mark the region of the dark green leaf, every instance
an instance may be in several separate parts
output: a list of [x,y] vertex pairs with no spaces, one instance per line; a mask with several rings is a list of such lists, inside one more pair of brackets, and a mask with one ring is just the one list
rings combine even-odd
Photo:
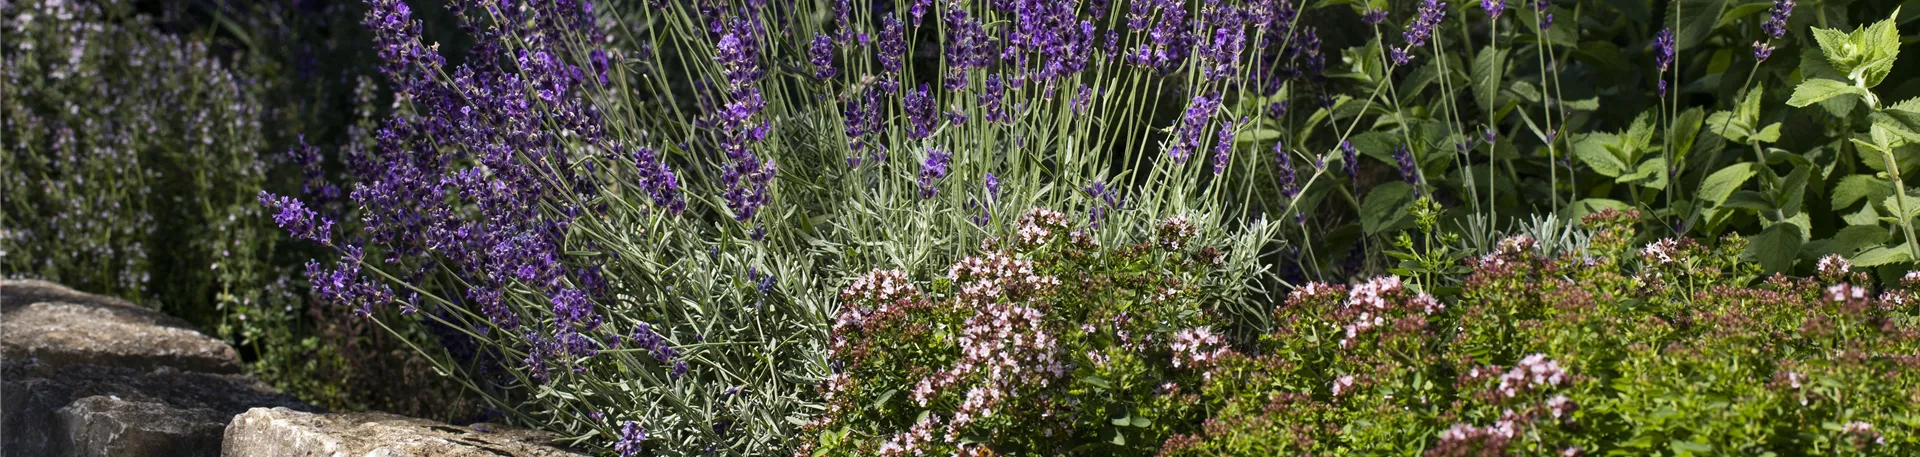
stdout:
[[1892,187],[1889,181],[1869,175],[1849,175],[1841,180],[1833,189],[1831,202],[1834,209],[1846,208],[1863,199],[1871,201],[1877,201],[1892,195]]
[[1361,206],[1361,218],[1364,231],[1369,234],[1377,234],[1390,227],[1397,221],[1407,215],[1407,209],[1413,202],[1413,187],[1403,182],[1393,181],[1381,185],[1367,192],[1365,199]]
[[1716,23],[1716,27],[1724,27],[1733,24],[1743,18],[1760,12],[1769,10],[1772,6],[1772,2],[1753,2],[1729,7],[1720,17],[1719,21]]
[[1830,251],[1849,256],[1862,249],[1877,246],[1891,239],[1891,234],[1886,228],[1878,226],[1849,226],[1838,231],[1831,240]]
[[1472,85],[1474,90],[1475,102],[1486,109],[1496,109],[1494,97],[1499,87],[1498,81],[1503,77],[1508,50],[1492,45],[1482,49],[1475,58],[1471,69]]
[[1713,173],[1703,180],[1695,197],[1711,206],[1717,206],[1723,203],[1734,191],[1739,189],[1744,183],[1756,173],[1756,165],[1751,162],[1744,162],[1731,165]]
[[1743,254],[1744,258],[1759,263],[1766,272],[1789,272],[1798,256],[1801,246],[1804,242],[1800,229],[1792,224],[1778,223],[1769,227],[1758,236],[1753,238]]
[[1600,174],[1610,177],[1618,177],[1627,171],[1629,165],[1614,152],[1614,148],[1609,147],[1620,141],[1618,137],[1609,133],[1598,132],[1590,134],[1583,135],[1574,141],[1573,148],[1576,157]]
[[[1680,8],[1678,20],[1680,28],[1676,30],[1676,39],[1678,50],[1687,50],[1700,44],[1711,34],[1725,10],[1726,0],[1682,0],[1670,3]],[[1670,22],[1674,16],[1667,16]]]

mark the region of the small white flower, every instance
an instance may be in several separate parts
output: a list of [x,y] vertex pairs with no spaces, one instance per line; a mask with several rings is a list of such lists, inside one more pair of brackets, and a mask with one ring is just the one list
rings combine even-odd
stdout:
[[1847,260],[1836,254],[1834,255],[1829,255],[1820,259],[1817,265],[1817,270],[1820,275],[1827,276],[1834,276],[1845,275],[1851,272],[1852,265]]

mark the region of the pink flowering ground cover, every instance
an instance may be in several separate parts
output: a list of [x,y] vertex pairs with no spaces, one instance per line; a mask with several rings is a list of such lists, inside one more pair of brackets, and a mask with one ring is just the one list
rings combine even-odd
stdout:
[[1403,455],[1450,456],[1549,455],[1910,455],[1920,449],[1920,300],[1920,273],[1876,292],[1867,273],[1836,256],[1820,261],[1816,278],[1761,277],[1755,264],[1737,260],[1746,241],[1732,236],[1708,244],[1684,239],[1644,239],[1636,235],[1638,213],[1607,211],[1586,218],[1593,242],[1583,251],[1548,257],[1525,235],[1503,239],[1496,251],[1474,259],[1456,297],[1436,298],[1410,279],[1384,275],[1349,285],[1310,283],[1294,290],[1273,310],[1273,328],[1237,339],[1208,310],[1209,265],[1219,249],[1183,245],[1181,220],[1170,220],[1146,240],[1126,246],[1097,246],[1052,212],[1036,209],[1019,222],[1015,236],[955,264],[946,276],[918,284],[899,271],[875,271],[845,288],[846,306],[832,332],[831,359],[838,371],[821,386],[831,408],[807,428],[808,444],[798,455]]

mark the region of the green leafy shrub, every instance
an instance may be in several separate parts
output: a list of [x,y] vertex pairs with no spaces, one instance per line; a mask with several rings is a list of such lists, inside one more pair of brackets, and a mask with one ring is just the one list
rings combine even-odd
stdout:
[[1754,285],[1758,266],[1738,260],[1745,241],[1729,237],[1714,247],[1668,238],[1642,244],[1633,240],[1638,214],[1605,211],[1587,217],[1595,232],[1591,250],[1554,257],[1539,256],[1530,236],[1507,238],[1495,252],[1477,259],[1458,302],[1442,305],[1392,276],[1348,287],[1313,284],[1298,290],[1275,313],[1279,326],[1246,355],[1229,354],[1213,372],[1202,396],[1212,414],[1205,429],[1167,441],[1168,455],[1420,454],[1429,455],[1906,455],[1920,448],[1920,416],[1911,406],[1920,396],[1920,317],[1912,291],[1869,292],[1869,278],[1837,256],[1821,261],[1819,278],[1795,279],[1776,276]]
[[6,83],[0,86],[0,109],[5,111],[0,147],[4,147],[4,236],[0,236],[6,276],[36,276],[97,293],[115,295],[192,315],[218,301],[270,307],[263,286],[277,274],[267,264],[276,240],[254,201],[270,166],[258,155],[263,147],[258,104],[242,79],[201,41],[167,34],[125,4],[28,0],[10,3],[2,11],[9,38],[0,44]]
[[[1212,249],[1167,251],[1165,245],[1096,246],[1036,210],[1020,223],[1052,232],[1051,238],[990,247],[986,255],[961,261],[924,291],[900,271],[876,271],[853,282],[832,335],[830,356],[840,369],[821,386],[829,402],[799,455],[1369,455],[1907,455],[1920,447],[1920,326],[1920,294],[1906,288],[1871,293],[1869,276],[1835,255],[1819,261],[1817,278],[1760,277],[1758,265],[1738,259],[1746,241],[1732,235],[1709,247],[1686,239],[1636,240],[1639,214],[1606,210],[1584,218],[1592,236],[1589,248],[1548,257],[1531,235],[1503,238],[1493,252],[1471,260],[1455,301],[1439,299],[1395,275],[1344,286],[1308,283],[1274,310],[1275,330],[1246,345],[1214,338],[1194,290],[1206,287]],[[1905,288],[1920,286],[1920,272],[1905,278]]]

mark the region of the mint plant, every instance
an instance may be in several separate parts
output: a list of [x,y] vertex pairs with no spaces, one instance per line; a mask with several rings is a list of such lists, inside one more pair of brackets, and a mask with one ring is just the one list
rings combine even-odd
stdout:
[[[1856,265],[1869,266],[1911,262],[1920,258],[1920,246],[1914,243],[1913,217],[1916,211],[1909,191],[1901,177],[1902,166],[1900,156],[1910,156],[1920,142],[1920,98],[1885,104],[1872,90],[1888,77],[1899,55],[1900,37],[1895,20],[1898,10],[1890,18],[1850,32],[1823,28],[1812,29],[1825,61],[1809,60],[1802,67],[1809,77],[1796,88],[1788,104],[1801,109],[1818,103],[1823,110],[1840,122],[1839,132],[1866,169],[1839,179],[1833,191],[1833,205],[1837,210],[1865,201],[1860,210],[1847,217],[1850,228],[1861,227],[1834,239],[1832,252],[1847,254]],[[1897,241],[1872,227],[1897,227],[1900,237]],[[1865,132],[1857,131],[1863,123]],[[1866,110],[1855,110],[1863,104]]]

